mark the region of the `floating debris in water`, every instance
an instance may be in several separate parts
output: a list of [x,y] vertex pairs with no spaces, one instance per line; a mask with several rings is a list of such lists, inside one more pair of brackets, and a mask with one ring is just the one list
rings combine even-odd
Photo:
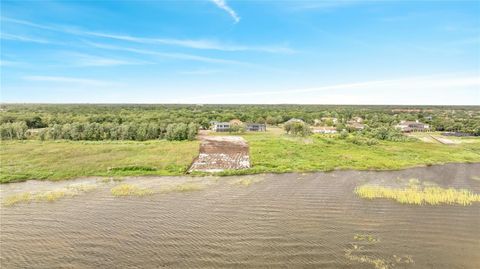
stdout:
[[360,198],[371,199],[383,198],[392,199],[400,203],[405,204],[426,205],[424,204],[435,205],[445,204],[466,206],[476,202],[480,202],[480,195],[465,189],[444,188],[436,186],[432,186],[432,184],[424,184],[421,186],[418,180],[410,180],[407,188],[393,188],[374,185],[364,185],[356,188],[355,192]]

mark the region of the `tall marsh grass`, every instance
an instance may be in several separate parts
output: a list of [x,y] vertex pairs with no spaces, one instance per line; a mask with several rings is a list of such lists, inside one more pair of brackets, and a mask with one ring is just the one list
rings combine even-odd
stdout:
[[359,197],[367,199],[374,199],[381,198],[392,199],[403,204],[426,205],[438,205],[442,204],[459,205],[465,206],[470,205],[475,202],[480,202],[480,195],[464,189],[445,188],[434,186],[423,187],[418,185],[418,183],[411,180],[407,188],[394,188],[371,185],[366,185],[355,188],[355,192]]

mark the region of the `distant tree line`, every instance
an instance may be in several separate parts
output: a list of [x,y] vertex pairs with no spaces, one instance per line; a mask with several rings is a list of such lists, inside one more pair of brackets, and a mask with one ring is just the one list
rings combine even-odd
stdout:
[[0,131],[1,139],[9,140],[14,139],[25,139],[29,137],[36,138],[43,140],[56,140],[60,139],[71,140],[90,140],[94,141],[105,140],[129,140],[142,141],[156,139],[179,140],[193,140],[198,132],[198,125],[194,123],[184,124],[186,123],[174,123],[166,125],[162,125],[147,123],[128,123],[124,124],[110,123],[80,123],[54,124],[53,126],[37,129],[28,129],[26,122],[16,122],[12,123],[5,123],[0,125]]
[[[314,125],[320,118],[330,118],[323,123],[328,126],[334,126],[340,131],[345,129],[351,133],[360,133],[365,136],[380,140],[393,140],[402,139],[394,129],[395,125],[403,120],[418,120],[429,125],[433,131],[458,132],[480,135],[480,108],[476,106],[451,107],[441,106],[346,106],[324,105],[129,105],[124,105],[20,104],[0,104],[0,134],[2,139],[24,139],[28,137],[41,135],[46,139],[99,140],[121,140],[172,139],[189,139],[188,131],[185,131],[185,125],[193,124],[204,129],[209,129],[211,121],[223,122],[238,119],[245,123],[252,122],[273,125],[283,124],[292,118],[302,119],[307,125]],[[349,127],[348,122],[355,117],[361,117],[366,127],[364,131],[358,131]],[[306,134],[300,127],[296,126],[289,132]],[[167,127],[171,124],[177,128],[170,127],[171,132],[182,133],[167,136]],[[337,121],[334,125],[333,118]]]

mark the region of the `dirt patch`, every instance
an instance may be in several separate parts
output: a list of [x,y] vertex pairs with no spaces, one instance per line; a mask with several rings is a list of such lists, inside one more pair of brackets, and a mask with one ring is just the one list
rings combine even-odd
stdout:
[[199,156],[195,159],[188,172],[196,171],[209,172],[218,172],[229,169],[245,169],[250,167],[249,150],[248,144],[242,137],[236,136],[200,136],[201,143]]

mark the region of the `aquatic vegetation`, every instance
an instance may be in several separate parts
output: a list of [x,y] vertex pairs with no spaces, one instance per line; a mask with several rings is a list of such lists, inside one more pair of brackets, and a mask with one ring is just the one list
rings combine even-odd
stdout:
[[102,178],[98,180],[97,181],[101,183],[119,182],[122,182],[124,179],[121,177],[104,177],[106,178]]
[[374,258],[366,255],[358,255],[354,254],[354,252],[361,248],[357,247],[357,248],[353,247],[352,249],[347,249],[345,252],[345,257],[351,261],[355,261],[355,262],[372,264],[376,269],[388,269],[393,267],[393,265],[386,261],[386,260],[378,258]]
[[94,184],[74,184],[60,189],[38,192],[26,192],[13,195],[9,196],[5,198],[2,204],[6,206],[10,206],[21,203],[29,203],[34,201],[39,202],[53,202],[65,197],[71,197],[79,195],[93,190],[98,187]]
[[33,200],[32,195],[33,194],[26,192],[28,193],[23,193],[9,196],[5,198],[2,204],[6,206],[11,206],[15,204],[22,203],[29,203]]
[[240,185],[246,187],[248,187],[253,184],[261,181],[265,178],[261,176],[247,176],[249,177],[244,177],[240,179],[237,179],[232,182],[232,184]]
[[393,255],[394,260],[395,258],[396,263],[401,264],[410,264],[414,263],[414,262],[411,256],[409,255],[405,255],[401,256]]
[[142,188],[135,185],[129,184],[121,184],[117,186],[116,186],[111,189],[111,193],[112,195],[117,197],[122,196],[143,196],[150,195],[154,194],[153,190],[146,188]]
[[43,201],[52,202],[60,199],[71,194],[72,197],[73,195],[74,194],[63,190],[57,190],[53,191],[50,191],[42,193],[36,194],[33,198],[37,201]]
[[400,203],[405,204],[423,205],[427,204],[432,205],[446,204],[467,206],[475,202],[480,202],[480,195],[464,189],[445,188],[434,186],[423,186],[419,185],[418,181],[411,180],[406,188],[394,188],[371,185],[364,185],[356,188],[355,192],[359,197],[367,199],[374,199],[381,198],[392,199]]
[[471,179],[474,180],[480,181],[480,176],[472,176]]
[[97,188],[97,185],[93,184],[74,184],[72,185],[67,186],[68,191],[69,190],[72,190],[76,192],[88,192],[93,190]]
[[107,178],[102,178],[97,180],[97,182],[104,183],[110,183],[111,182],[111,178],[105,177]]
[[372,247],[381,240],[371,235],[365,234],[355,234],[353,238],[356,242],[361,241],[363,245],[359,245],[355,243],[351,243],[349,248],[345,249],[345,257],[351,261],[360,263],[364,263],[373,265],[377,269],[387,269],[394,268],[396,264],[412,264],[415,262],[411,256],[407,255],[400,256],[394,255],[391,257],[384,257],[384,258],[363,254],[366,253],[372,253]]
[[187,192],[203,190],[204,188],[204,186],[200,184],[188,182],[185,183],[181,184],[180,184],[168,189],[168,191],[175,192]]
[[254,181],[250,178],[246,178],[244,179],[243,179],[237,182],[237,184],[238,184],[242,185],[246,187],[250,186],[253,182]]
[[375,243],[379,241],[378,239],[371,235],[365,234],[355,234],[354,237],[355,240],[360,241],[366,241],[371,243]]

